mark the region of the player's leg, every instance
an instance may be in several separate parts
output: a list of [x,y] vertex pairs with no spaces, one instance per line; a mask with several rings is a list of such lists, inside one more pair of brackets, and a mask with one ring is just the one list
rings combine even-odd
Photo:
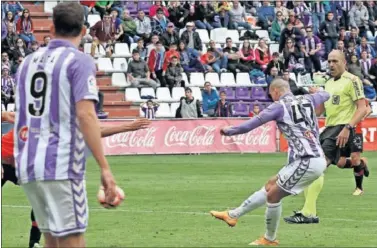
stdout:
[[29,244],[29,248],[37,247],[39,245],[41,236],[41,233],[39,229],[36,221],[35,218],[33,210],[31,212],[31,219],[32,225],[30,231]]
[[54,248],[59,247],[58,241],[56,237],[54,237],[49,233],[44,233],[45,244],[44,245],[45,248]]
[[57,238],[58,246],[61,247],[70,247],[74,248],[79,247],[85,247],[85,243],[84,234],[80,233],[76,233],[63,237],[59,237]]
[[17,185],[17,179],[15,169],[12,165],[6,164],[2,164],[3,172],[3,177],[1,183],[2,188],[3,186],[7,181],[11,181],[12,182],[16,185]]

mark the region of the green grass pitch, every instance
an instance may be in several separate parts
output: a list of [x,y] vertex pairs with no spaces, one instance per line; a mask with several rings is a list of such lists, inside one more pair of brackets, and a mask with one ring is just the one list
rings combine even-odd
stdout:
[[[108,157],[118,184],[125,190],[127,197],[123,205],[116,210],[102,209],[95,199],[99,184],[99,169],[92,159],[87,164],[87,187],[90,210],[89,227],[86,234],[87,246],[92,247],[246,247],[248,243],[260,237],[264,232],[264,208],[259,209],[241,218],[236,228],[229,228],[223,223],[213,218],[207,213],[211,210],[221,210],[237,206],[255,190],[259,190],[266,180],[276,173],[286,160],[286,154],[224,154],[220,155],[180,156],[140,156]],[[320,225],[290,225],[281,220],[278,235],[281,245],[291,247],[321,246],[332,247],[377,247],[377,152],[364,153],[369,159],[371,170],[371,177],[364,179],[365,194],[360,197],[352,196],[354,181],[351,170],[342,170],[332,167],[326,172],[324,188],[318,200],[318,214],[320,218]],[[28,243],[30,207],[22,190],[8,182],[2,190],[2,247],[26,247]],[[283,202],[283,216],[287,216],[302,206],[304,198],[300,195],[295,197],[288,197]]]

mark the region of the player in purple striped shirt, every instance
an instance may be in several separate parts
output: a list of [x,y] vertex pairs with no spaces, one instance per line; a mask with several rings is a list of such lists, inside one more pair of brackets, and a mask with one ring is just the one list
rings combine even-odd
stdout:
[[288,141],[289,148],[287,165],[280,170],[277,175],[270,179],[262,189],[256,192],[243,202],[238,208],[228,211],[219,212],[211,210],[211,214],[215,217],[226,222],[230,226],[235,226],[239,218],[248,212],[267,204],[266,217],[266,231],[265,236],[249,244],[252,245],[277,245],[276,234],[282,211],[282,207],[281,200],[286,196],[299,194],[322,174],[326,168],[327,163],[319,139],[319,130],[316,116],[315,115],[315,108],[321,105],[330,98],[329,94],[323,91],[312,95],[294,96],[290,91],[289,83],[281,79],[275,79],[270,86],[270,94],[275,102],[258,115],[238,126],[225,128],[221,130],[221,135],[231,136],[246,133],[270,121],[276,121],[277,125]]
[[53,27],[52,32],[56,39],[51,41],[47,47],[41,49],[26,57],[18,69],[16,80],[16,112],[14,144],[14,153],[17,176],[33,208],[38,225],[45,238],[45,247],[84,247],[85,243],[83,234],[86,230],[88,219],[88,211],[85,184],[85,149],[86,143],[101,168],[101,182],[105,189],[106,202],[111,204],[116,196],[116,184],[102,148],[100,129],[95,110],[95,104],[98,100],[96,81],[96,69],[93,58],[84,54],[77,49],[85,32],[83,7],[79,4],[72,2],[65,2],[57,5],[53,10]]

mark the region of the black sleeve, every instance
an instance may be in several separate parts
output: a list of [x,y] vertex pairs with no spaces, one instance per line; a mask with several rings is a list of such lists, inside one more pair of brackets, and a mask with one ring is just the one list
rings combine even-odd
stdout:
[[197,112],[198,118],[202,118],[203,116],[201,112],[201,110],[200,101],[198,100],[196,100]]
[[182,100],[183,99],[185,98],[183,97],[181,97],[180,102],[180,104],[176,111],[175,118],[182,118],[181,112]]
[[185,7],[184,9],[181,5],[179,8],[180,9],[178,10],[183,12],[183,17],[186,18],[187,18],[187,17],[189,13],[189,12]]

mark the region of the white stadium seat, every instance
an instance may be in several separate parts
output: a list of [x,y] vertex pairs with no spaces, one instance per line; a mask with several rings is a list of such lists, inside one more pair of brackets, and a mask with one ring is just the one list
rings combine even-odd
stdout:
[[119,71],[126,72],[128,68],[128,64],[125,58],[114,58],[113,65],[115,71]]
[[176,111],[178,108],[180,104],[179,102],[177,103],[172,103],[170,107],[171,109],[172,118],[173,117],[175,117]]
[[185,92],[183,87],[173,87],[172,94],[173,101],[174,100],[179,101],[181,97],[184,97],[185,96]]
[[142,97],[143,96],[152,96],[154,98],[156,97],[154,89],[150,87],[143,87],[145,88],[141,88],[140,96]]
[[112,63],[110,58],[98,58],[97,62],[98,64],[98,70],[101,71],[109,72],[114,71]]
[[270,41],[269,34],[267,30],[256,30],[256,36],[257,34],[259,38],[264,38],[268,41]]
[[279,54],[279,44],[270,44],[269,46],[270,54],[272,55],[274,52],[278,52]]
[[377,116],[377,102],[376,101],[371,103],[372,110],[372,114],[370,115]]
[[12,112],[16,111],[15,110],[15,104],[11,103],[10,102],[7,106],[7,111]]
[[200,38],[203,43],[209,43],[210,39],[208,33],[209,32],[205,29],[196,29],[196,30],[198,33]]
[[[98,45],[100,46],[96,46],[95,51],[95,56],[97,57],[101,57],[106,55],[105,49],[104,49],[102,45]],[[91,51],[92,43],[85,43],[84,46],[84,53],[89,54],[91,54]]]
[[197,100],[202,101],[202,93],[199,87],[191,87],[193,97]]
[[139,89],[137,88],[126,88],[125,95],[126,101],[131,101],[140,102],[144,101],[140,98]]
[[[92,44],[90,43],[85,43],[84,46],[84,53],[86,54],[90,54],[91,52],[91,48]],[[96,48],[96,53],[98,53],[98,48]]]
[[[89,15],[88,16],[88,22],[91,28],[93,26],[99,21],[101,21],[101,19],[100,15],[96,14],[91,14]],[[50,1],[45,1],[48,2]]]
[[183,71],[182,75],[182,79],[185,83],[185,85],[186,87],[190,85],[189,82],[186,72],[185,74]]
[[115,46],[115,53],[111,56],[114,57],[131,57],[131,54],[127,43],[116,43]]
[[47,13],[53,13],[53,8],[58,4],[57,1],[45,1],[44,4],[44,12]]
[[226,42],[227,34],[228,29],[226,28],[218,28],[211,30],[211,40],[213,40],[217,43],[224,43]]
[[4,104],[1,104],[1,111],[6,111],[5,106]]
[[252,86],[252,85],[249,74],[247,73],[237,73],[236,80],[237,85],[240,86]]
[[112,76],[112,86],[125,87],[129,87],[130,85],[131,84],[127,82],[126,77],[124,73],[113,73]]
[[220,82],[218,73],[214,73],[215,72],[211,73],[207,73],[205,77],[205,81],[208,82],[210,82],[212,86],[222,86],[222,84]]
[[163,102],[172,102],[173,100],[170,94],[170,92],[169,88],[165,87],[159,87],[158,89],[157,87],[156,96],[158,101]]
[[190,76],[190,85],[192,86],[196,86],[203,87],[204,85],[204,77],[203,73],[191,73]]
[[186,31],[186,28],[182,28],[184,29],[180,29],[179,34],[179,38],[180,38],[183,32]]
[[132,55],[132,51],[137,48],[137,43],[131,43],[130,48],[130,52]]
[[156,117],[163,117],[165,118],[172,117],[171,112],[171,111],[170,107],[168,103],[160,103],[160,105],[157,111],[156,112]]
[[207,53],[207,44],[203,43],[202,44],[202,52],[203,54]]
[[236,83],[235,80],[233,73],[222,73],[221,76],[221,84],[224,86],[235,86]]
[[[241,42],[239,40],[239,34],[238,30],[227,30],[226,37],[231,37],[233,42],[233,43],[237,43]],[[224,43],[226,42],[226,40],[225,38],[224,41],[221,42]]]

